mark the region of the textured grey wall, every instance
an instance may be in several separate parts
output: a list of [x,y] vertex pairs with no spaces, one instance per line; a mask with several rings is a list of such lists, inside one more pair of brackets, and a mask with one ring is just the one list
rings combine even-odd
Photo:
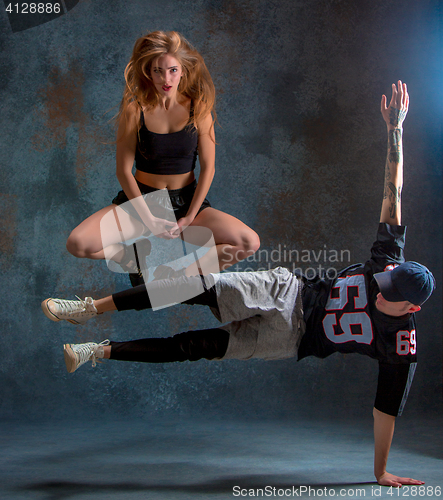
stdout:
[[403,220],[409,227],[406,258],[426,263],[436,275],[440,288],[418,316],[420,362],[406,411],[413,413],[437,409],[441,401],[441,119],[442,113],[441,24],[438,1],[348,0],[218,0],[148,1],[82,0],[69,13],[40,26],[13,34],[5,12],[0,13],[1,73],[1,257],[0,418],[60,418],[68,416],[225,414],[252,417],[367,413],[373,405],[378,364],[362,357],[336,355],[326,360],[266,362],[202,362],[158,366],[109,362],[93,370],[88,365],[69,377],[63,365],[62,343],[165,335],[216,324],[209,311],[184,306],[154,313],[121,312],[80,327],[49,322],[40,311],[40,301],[48,296],[67,297],[105,294],[128,287],[127,277],[110,273],[103,262],[79,261],[65,251],[69,231],[90,214],[108,204],[119,188],[114,172],[113,128],[108,124],[123,91],[123,72],[136,38],[150,29],[174,29],[183,33],[203,53],[218,90],[217,174],[209,195],[214,206],[241,218],[261,235],[262,253],[241,268],[282,265],[299,267],[283,251],[349,250],[352,262],[366,259],[375,234],[381,202],[386,139],[385,127],[379,111],[380,96],[399,78],[408,83],[412,104],[405,126],[405,176]]

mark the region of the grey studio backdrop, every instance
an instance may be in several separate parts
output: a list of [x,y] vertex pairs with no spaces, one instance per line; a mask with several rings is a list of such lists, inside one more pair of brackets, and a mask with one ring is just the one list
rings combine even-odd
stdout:
[[123,72],[136,38],[151,29],[178,30],[202,52],[218,90],[218,111],[216,174],[209,196],[212,205],[242,219],[261,235],[261,252],[237,269],[257,269],[277,266],[338,269],[367,258],[376,232],[382,197],[386,134],[379,108],[381,93],[390,94],[390,84],[400,78],[408,84],[412,105],[405,124],[405,182],[403,194],[403,222],[408,225],[407,258],[427,264],[437,277],[438,289],[418,316],[419,365],[404,416],[436,414],[440,410],[442,353],[441,332],[441,142],[442,86],[440,8],[437,1],[282,0],[278,2],[257,0],[132,1],[82,0],[69,12],[45,24],[13,33],[4,10],[1,15],[1,189],[1,255],[0,418],[26,422],[82,418],[183,418],[187,417],[256,419],[343,418],[370,417],[376,388],[377,362],[355,355],[335,355],[325,360],[199,362],[165,365],[135,364],[109,361],[92,369],[90,365],[69,376],[63,362],[62,343],[170,335],[191,329],[218,326],[211,313],[202,307],[180,306],[155,312],[127,312],[99,318],[82,327],[50,322],[39,309],[44,297],[103,296],[130,286],[127,276],[109,272],[105,263],[76,259],[64,249],[69,232],[86,217],[109,203],[120,188],[115,175],[114,132],[109,120],[117,110],[123,89]]

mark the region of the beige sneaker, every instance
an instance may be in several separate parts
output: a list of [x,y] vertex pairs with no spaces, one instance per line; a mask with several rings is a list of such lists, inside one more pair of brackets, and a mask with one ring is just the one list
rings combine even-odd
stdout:
[[68,372],[71,373],[75,372],[78,368],[90,360],[92,361],[92,367],[95,367],[97,359],[103,358],[103,347],[110,344],[110,340],[105,340],[98,344],[93,342],[80,344],[64,344],[64,355],[66,367]]
[[65,320],[73,324],[85,324],[90,319],[94,317],[98,314],[91,297],[86,297],[84,301],[77,297],[80,300],[68,300],[53,298],[48,298],[41,303],[42,310],[47,317],[53,321]]

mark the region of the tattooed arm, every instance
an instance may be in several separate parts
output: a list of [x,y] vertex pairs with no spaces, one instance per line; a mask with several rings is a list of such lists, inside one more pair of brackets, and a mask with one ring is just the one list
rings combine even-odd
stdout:
[[406,85],[398,80],[398,88],[394,83],[392,86],[392,96],[388,107],[386,95],[382,95],[381,108],[381,112],[386,123],[388,134],[388,149],[385,170],[384,190],[380,221],[394,225],[401,225],[401,193],[403,181],[403,164],[402,125],[407,113],[409,104],[409,97]]

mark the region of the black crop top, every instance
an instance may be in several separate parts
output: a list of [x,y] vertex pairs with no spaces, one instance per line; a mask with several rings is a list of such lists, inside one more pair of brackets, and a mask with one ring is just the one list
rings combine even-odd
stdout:
[[[141,111],[141,127],[138,133],[138,142],[135,156],[136,168],[143,172],[162,175],[184,174],[193,171],[195,168],[197,156],[198,134],[194,126],[188,125],[180,131],[166,134],[158,134],[150,131],[145,127],[143,111]],[[191,104],[191,118],[193,114]]]

